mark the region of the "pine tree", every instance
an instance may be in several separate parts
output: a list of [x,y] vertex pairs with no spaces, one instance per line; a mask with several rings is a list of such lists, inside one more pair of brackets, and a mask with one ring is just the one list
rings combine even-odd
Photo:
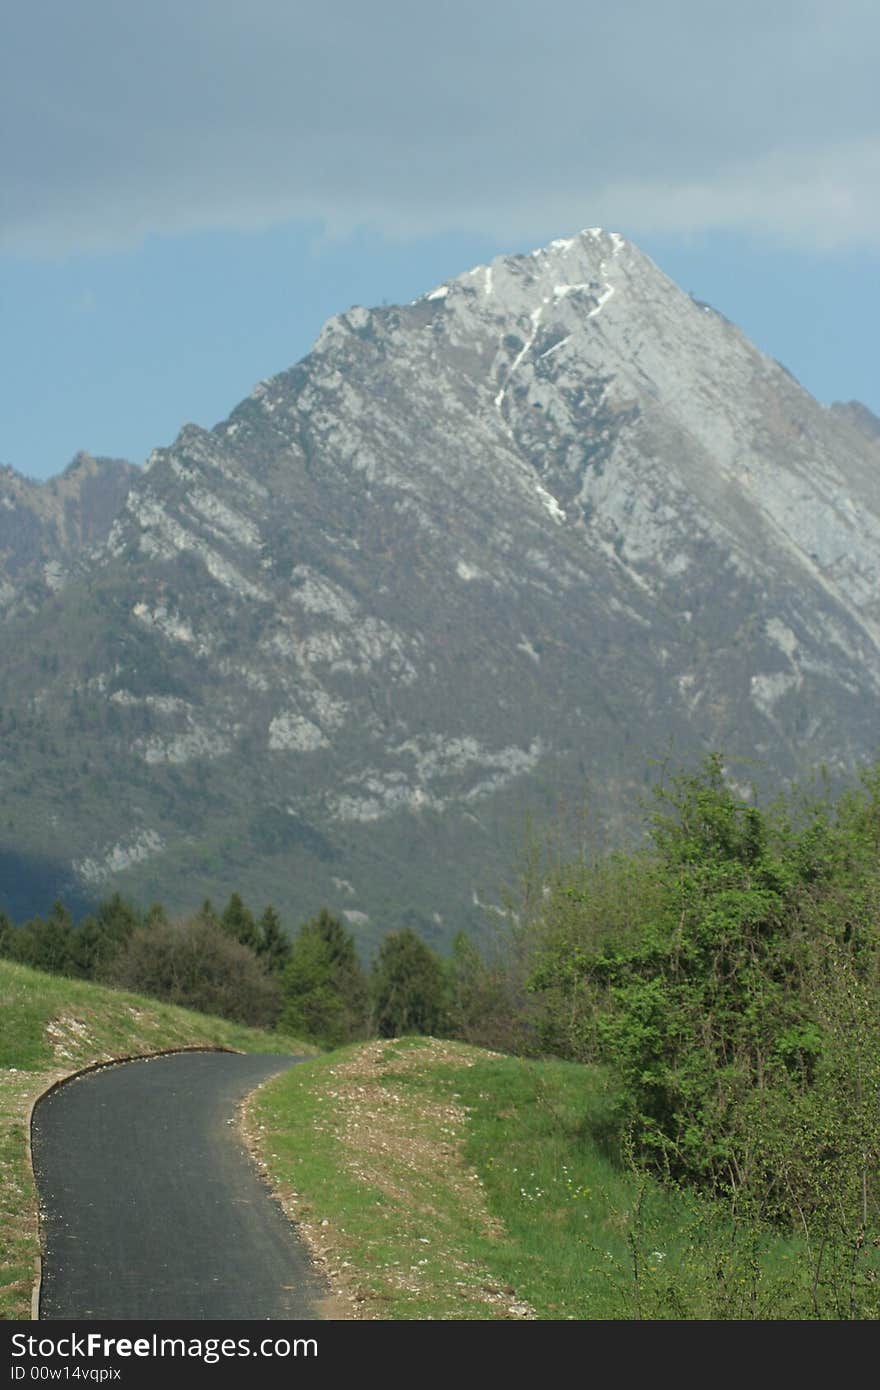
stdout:
[[290,958],[282,978],[285,997],[281,1026],[294,1034],[330,1045],[336,1045],[365,1036],[367,1029],[367,982],[356,952],[353,937],[326,908],[322,908],[318,916],[303,924],[292,944]]
[[220,918],[220,923],[226,933],[241,944],[254,951],[258,950],[259,938],[256,924],[252,914],[246,906],[238,892],[233,892]]
[[257,947],[257,953],[267,970],[273,974],[282,974],[291,956],[291,941],[283,930],[279,916],[272,905],[268,905],[259,920],[258,927],[259,937]]
[[378,1032],[382,1037],[394,1037],[409,1033],[438,1035],[444,1033],[448,1027],[447,984],[441,960],[409,927],[386,936],[373,967],[372,986],[373,1018]]

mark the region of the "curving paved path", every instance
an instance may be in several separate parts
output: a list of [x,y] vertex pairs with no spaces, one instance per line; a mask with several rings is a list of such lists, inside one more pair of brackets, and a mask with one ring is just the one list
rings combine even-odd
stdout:
[[38,1104],[33,1115],[33,1157],[43,1216],[44,1251],[40,1319],[315,1319],[325,1291],[290,1223],[268,1192],[238,1137],[235,1115],[238,1102],[260,1082],[294,1064],[295,1058],[221,1053],[186,1053],[110,1067],[67,1083]]

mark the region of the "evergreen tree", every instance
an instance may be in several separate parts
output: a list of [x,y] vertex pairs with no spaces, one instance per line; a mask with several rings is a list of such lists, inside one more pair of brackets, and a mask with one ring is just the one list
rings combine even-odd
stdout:
[[367,1027],[367,981],[358,959],[352,935],[326,908],[322,908],[318,916],[304,923],[292,944],[289,961],[282,976],[285,1003],[280,1026],[293,1034],[333,1046],[365,1036]]
[[448,1026],[447,985],[442,962],[409,927],[386,935],[374,964],[371,984],[374,1023],[380,1036],[393,1037],[409,1033],[438,1035],[445,1032]]
[[283,930],[279,916],[273,906],[268,905],[259,919],[258,932],[257,954],[269,972],[278,975],[282,974],[291,956],[291,941]]
[[215,908],[211,899],[206,897],[203,902],[197,914],[202,921],[215,925],[220,925],[220,917]]
[[15,958],[34,968],[56,974],[77,974],[73,923],[68,909],[57,899],[46,919],[34,918],[24,924],[15,935],[14,942]]
[[241,944],[254,951],[258,950],[259,938],[256,924],[252,914],[246,906],[238,892],[233,892],[220,918],[221,926],[228,935]]
[[99,904],[94,914],[87,917],[73,937],[73,955],[76,972],[86,978],[94,978],[101,975],[135,930],[142,925],[141,914],[117,892]]

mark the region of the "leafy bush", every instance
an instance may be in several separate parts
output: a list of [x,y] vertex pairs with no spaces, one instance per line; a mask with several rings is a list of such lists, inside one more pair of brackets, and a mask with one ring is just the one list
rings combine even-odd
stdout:
[[160,921],[135,931],[111,965],[108,975],[110,983],[180,1005],[253,1026],[271,1027],[277,1022],[281,1007],[281,990],[277,981],[266,973],[253,951],[231,938],[221,926],[200,914],[179,922]]
[[543,1004],[541,1028],[548,1047],[567,1056],[605,1059],[615,1072],[620,1096],[618,1132],[654,1173],[727,1197],[757,1218],[789,1224],[862,1249],[869,1224],[878,1220],[877,1162],[880,1149],[880,877],[878,871],[880,780],[876,772],[837,803],[782,800],[766,811],[745,802],[726,783],[721,758],[715,754],[695,773],[680,774],[657,799],[650,852],[559,875],[531,927],[533,954],[532,986]]

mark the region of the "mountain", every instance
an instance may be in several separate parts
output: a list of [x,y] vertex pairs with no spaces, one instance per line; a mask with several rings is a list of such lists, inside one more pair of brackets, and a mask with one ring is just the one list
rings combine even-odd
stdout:
[[132,464],[118,459],[95,457],[80,451],[60,476],[43,483],[27,479],[8,466],[0,466],[0,609],[7,606],[30,584],[30,602],[38,602],[62,584],[65,571],[83,549],[106,539],[137,471]]
[[632,834],[651,759],[722,747],[738,781],[750,780],[736,758],[757,759],[774,778],[797,778],[821,762],[843,775],[876,753],[880,684],[880,443],[864,407],[823,407],[721,315],[683,292],[619,234],[591,231],[473,269],[404,306],[351,309],[328,322],[307,358],[258,387],[212,431],[190,425],[136,477],[106,538],[83,552],[39,607],[8,604],[0,679],[2,828],[6,853],[43,855],[84,891],[120,890],[183,907],[237,888],[257,905],[272,899],[291,924],[323,903],[345,913],[365,940],[407,921],[438,942],[480,921],[479,900],[495,901],[530,818],[541,825],[561,808],[576,834],[607,845]]
[[880,441],[880,418],[860,402],[856,401],[851,401],[844,403],[836,402],[830,407],[832,414],[852,424],[872,441]]

